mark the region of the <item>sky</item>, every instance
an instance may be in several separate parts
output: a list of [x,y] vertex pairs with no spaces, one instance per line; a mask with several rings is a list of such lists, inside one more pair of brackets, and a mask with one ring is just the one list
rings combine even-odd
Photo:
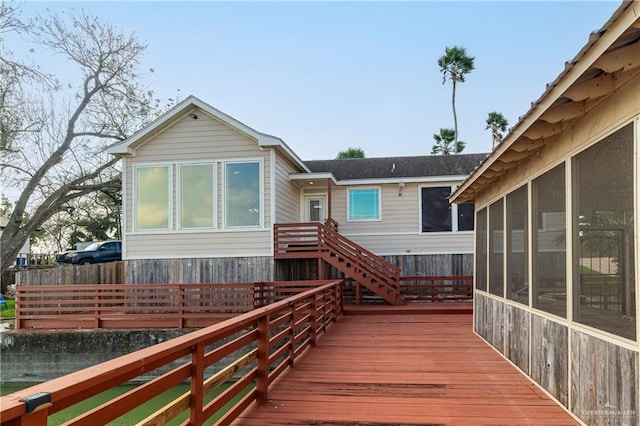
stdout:
[[[487,116],[492,110],[502,113],[512,127],[563,70],[565,61],[572,60],[586,43],[591,32],[600,29],[618,7],[619,1],[494,1],[321,2],[295,1],[218,2],[210,1],[25,2],[22,6],[23,19],[52,10],[84,10],[137,37],[147,45],[141,70],[155,70],[146,77],[146,84],[160,99],[184,99],[191,94],[258,131],[282,138],[303,160],[329,159],[352,146],[363,149],[367,157],[429,155],[439,128],[453,128],[452,94],[451,81],[444,82],[437,62],[447,47],[462,46],[475,58],[475,68],[457,88],[456,103],[460,139],[467,143],[465,153],[489,152],[493,146],[490,131],[485,129]],[[61,74],[62,82],[74,74],[65,71],[60,59],[36,48],[32,57],[43,69]],[[16,55],[26,54],[27,46],[15,45],[12,49]]]

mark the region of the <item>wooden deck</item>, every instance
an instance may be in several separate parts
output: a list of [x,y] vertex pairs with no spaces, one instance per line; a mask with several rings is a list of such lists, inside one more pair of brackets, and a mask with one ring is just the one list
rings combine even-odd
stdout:
[[578,422],[472,332],[472,316],[467,314],[440,314],[390,313],[378,315],[360,315],[351,310],[319,340],[317,346],[296,361],[296,366],[278,379],[269,390],[268,401],[260,406],[251,406],[235,421],[235,425],[337,425],[482,424],[574,425]]

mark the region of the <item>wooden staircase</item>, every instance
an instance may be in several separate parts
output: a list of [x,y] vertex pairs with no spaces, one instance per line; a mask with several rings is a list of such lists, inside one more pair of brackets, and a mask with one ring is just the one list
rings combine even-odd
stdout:
[[393,305],[404,305],[405,301],[400,292],[400,269],[337,232],[337,223],[330,218],[324,223],[276,224],[274,236],[274,255],[275,259],[310,258],[320,258],[354,280],[357,284],[357,294],[359,286],[364,286],[387,302]]

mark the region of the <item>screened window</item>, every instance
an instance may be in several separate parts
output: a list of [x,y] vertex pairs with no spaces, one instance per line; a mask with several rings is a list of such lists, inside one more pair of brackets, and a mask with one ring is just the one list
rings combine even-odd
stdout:
[[474,215],[475,205],[472,203],[457,204],[458,227],[458,231],[472,231],[474,228]]
[[237,163],[225,163],[225,218],[227,227],[256,227],[261,225],[261,195],[260,162],[237,162]]
[[184,229],[199,228],[214,228],[214,167],[211,163],[202,165],[181,165],[179,169],[180,177],[180,228]]
[[487,207],[477,212],[477,220],[475,244],[476,245],[475,252],[475,272],[476,288],[485,291],[487,290]]
[[503,296],[504,290],[504,241],[503,243],[504,232],[503,228],[504,220],[503,201],[502,199],[489,206],[489,232],[490,236],[489,245],[490,243],[489,251],[490,255],[489,264],[489,293],[499,296]]
[[169,195],[170,169],[169,165],[163,166],[139,166],[135,168],[135,230],[167,230],[170,226],[170,197]]
[[633,234],[635,201],[633,179],[633,125],[631,124],[579,154],[573,160],[574,225],[578,228],[574,238],[574,248],[578,261],[574,265],[575,321],[631,339],[636,340],[636,289],[634,271],[635,248]]
[[451,194],[451,187],[423,187],[421,191],[422,203],[422,232],[443,232],[452,231],[452,220],[451,207],[449,202],[449,198]]
[[381,216],[380,201],[380,188],[368,188],[364,189],[348,189],[348,221],[359,221],[380,220]]
[[508,292],[507,297],[512,300],[528,305],[529,293],[528,270],[528,195],[527,187],[526,185],[507,195],[506,199],[507,237],[507,284]]
[[533,279],[533,306],[544,311],[566,318],[566,200],[565,165],[563,163],[532,181],[533,247],[532,259]]

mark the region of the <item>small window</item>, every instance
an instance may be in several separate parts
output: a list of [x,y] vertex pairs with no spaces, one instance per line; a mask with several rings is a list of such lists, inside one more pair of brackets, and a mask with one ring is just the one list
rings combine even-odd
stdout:
[[503,200],[501,199],[489,206],[489,251],[490,255],[489,264],[489,293],[499,296],[503,296],[504,292],[504,225],[504,221]]
[[168,230],[170,227],[170,192],[169,188],[170,176],[170,167],[167,165],[163,166],[139,166],[135,168],[135,230]]
[[506,199],[507,237],[507,298],[523,304],[528,305],[529,297],[528,260],[528,193],[526,185],[507,195]]
[[180,179],[180,229],[205,228],[214,228],[214,166],[211,164],[203,164],[201,165],[181,165],[179,169]]
[[225,221],[226,227],[259,227],[261,224],[261,187],[260,166],[259,162],[237,162],[225,164]]
[[449,198],[451,193],[451,187],[447,186],[445,187],[423,187],[421,191],[422,201],[422,232],[452,232],[452,221],[451,206],[449,202]]
[[367,221],[380,220],[381,216],[380,207],[380,188],[368,188],[364,189],[348,189],[348,221]]
[[487,207],[477,212],[477,222],[475,242],[475,280],[477,289],[485,291],[487,290]]
[[472,203],[457,204],[458,227],[458,231],[474,231],[474,215],[475,205]]
[[535,308],[566,318],[567,289],[566,280],[566,196],[565,167],[563,163],[532,181],[532,213],[533,217],[532,230],[532,268],[533,274],[532,303]]

